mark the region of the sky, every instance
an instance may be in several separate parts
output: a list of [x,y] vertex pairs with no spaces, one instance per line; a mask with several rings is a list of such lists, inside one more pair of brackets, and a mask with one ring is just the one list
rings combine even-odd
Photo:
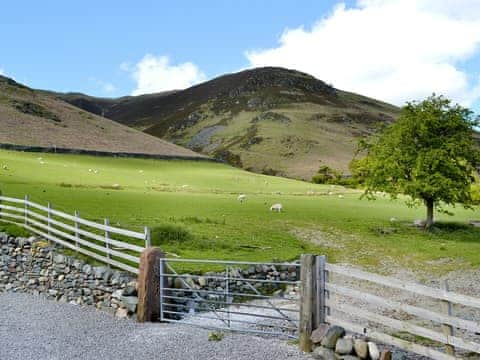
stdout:
[[443,94],[480,114],[480,0],[361,0],[340,1],[320,0],[221,0],[135,1],[112,0],[92,1],[17,0],[1,3],[2,15],[0,22],[0,73],[32,87],[65,92],[74,91],[105,97],[142,94],[188,87],[223,74],[260,66],[280,66],[306,72],[343,90],[352,91],[399,105],[407,101],[423,99],[433,93]]

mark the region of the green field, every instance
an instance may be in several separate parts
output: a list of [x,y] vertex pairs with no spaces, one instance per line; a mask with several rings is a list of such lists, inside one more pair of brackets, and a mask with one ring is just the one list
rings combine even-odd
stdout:
[[[345,262],[371,267],[388,272],[398,266],[439,272],[480,266],[480,229],[466,225],[469,219],[480,219],[480,210],[470,211],[459,207],[452,209],[456,216],[439,215],[440,222],[434,230],[427,232],[408,226],[414,219],[423,218],[424,208],[410,209],[400,201],[394,202],[382,197],[375,201],[359,200],[360,192],[275,177],[259,175],[216,163],[111,158],[71,155],[42,154],[0,151],[0,165],[6,165],[7,169],[0,168],[0,188],[5,196],[22,197],[27,193],[32,200],[41,204],[51,201],[55,208],[69,212],[79,210],[83,218],[102,221],[107,216],[111,223],[132,229],[172,224],[188,230],[191,236],[181,241],[162,244],[163,249],[186,258],[207,258],[258,261],[291,260],[306,252],[326,253],[332,261]],[[277,202],[283,203],[285,212],[271,213],[268,207]],[[239,193],[247,194],[247,201],[242,204],[236,200]],[[398,218],[396,222],[389,222],[392,217]]]

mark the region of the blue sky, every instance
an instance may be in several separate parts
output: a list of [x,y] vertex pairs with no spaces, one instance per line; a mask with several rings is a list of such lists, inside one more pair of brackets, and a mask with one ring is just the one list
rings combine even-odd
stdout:
[[[308,72],[343,89],[361,93],[399,104],[407,100],[420,98],[432,92],[444,93],[453,99],[480,110],[480,27],[474,24],[480,15],[480,7],[470,0],[461,0],[452,7],[447,0],[419,0],[414,6],[403,0],[315,1],[304,0],[166,1],[36,1],[6,1],[2,6],[0,61],[0,71],[32,87],[62,91],[78,91],[98,96],[118,96],[185,87],[221,74],[255,66],[283,66]],[[424,48],[425,39],[432,39],[432,44]]]

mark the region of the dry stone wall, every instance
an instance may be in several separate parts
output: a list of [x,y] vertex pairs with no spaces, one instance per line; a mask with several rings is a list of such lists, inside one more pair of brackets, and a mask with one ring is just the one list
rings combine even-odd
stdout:
[[120,317],[134,316],[138,302],[136,279],[127,273],[110,269],[106,266],[94,266],[72,256],[67,256],[60,252],[56,251],[55,247],[35,237],[14,237],[4,233],[0,233],[0,292],[26,292],[44,296],[50,299],[77,305],[92,305],[116,314]]

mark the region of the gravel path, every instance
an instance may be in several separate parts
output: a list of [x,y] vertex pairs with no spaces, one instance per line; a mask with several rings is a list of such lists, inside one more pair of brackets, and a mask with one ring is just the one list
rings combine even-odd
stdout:
[[227,333],[221,342],[208,342],[208,330],[183,325],[169,324],[139,324],[130,320],[118,319],[107,313],[97,311],[92,307],[84,307],[55,302],[27,294],[6,293],[0,295],[0,359],[50,359],[164,359],[210,359],[214,360],[225,359],[237,360],[244,359],[288,359],[293,360],[310,358],[300,354],[296,347],[282,340],[237,334]]

